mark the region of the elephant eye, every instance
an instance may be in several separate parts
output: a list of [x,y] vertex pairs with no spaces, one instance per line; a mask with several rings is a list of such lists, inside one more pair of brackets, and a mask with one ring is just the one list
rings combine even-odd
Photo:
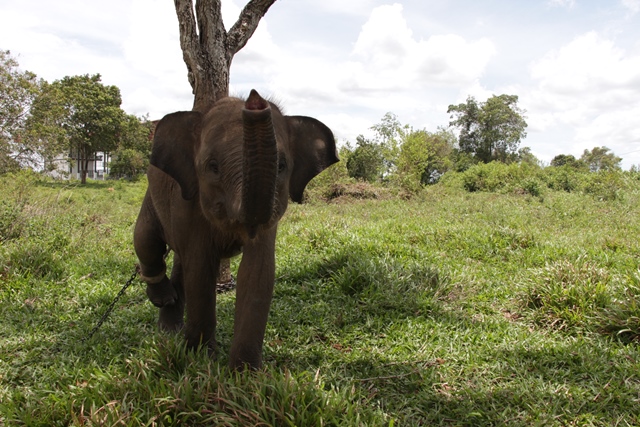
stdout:
[[278,165],[278,173],[281,173],[285,171],[287,167],[286,157],[285,159],[283,155],[279,160]]
[[206,169],[209,173],[210,172],[217,174],[219,173],[219,169],[218,164],[216,161],[209,161],[211,162],[207,163]]

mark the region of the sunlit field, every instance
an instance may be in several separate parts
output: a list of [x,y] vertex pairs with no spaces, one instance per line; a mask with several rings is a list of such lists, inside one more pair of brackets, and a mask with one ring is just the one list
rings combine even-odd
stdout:
[[176,425],[254,426],[406,426],[421,425],[466,426],[508,425],[513,426],[631,426],[640,424],[640,271],[640,182],[637,174],[618,172],[580,183],[571,176],[528,177],[514,183],[489,173],[452,174],[411,197],[368,186],[311,187],[307,203],[291,206],[279,226],[275,293],[265,339],[263,371],[236,373],[225,368],[231,340],[234,291],[218,295],[218,357],[214,361],[204,352],[186,352],[181,337],[156,331],[157,309],[147,301],[143,284],[137,279],[116,305],[112,314],[90,340],[85,338],[136,267],[131,235],[147,182],[104,181],[81,186],[77,182],[51,181],[28,173],[0,177],[0,426],[169,426]]

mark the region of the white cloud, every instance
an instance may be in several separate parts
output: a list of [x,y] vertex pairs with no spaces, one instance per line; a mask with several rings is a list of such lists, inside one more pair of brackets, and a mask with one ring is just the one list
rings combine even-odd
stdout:
[[345,83],[352,85],[353,89],[368,90],[392,90],[413,88],[432,85],[453,85],[468,84],[479,78],[491,57],[496,53],[492,43],[487,39],[469,42],[460,36],[452,34],[434,35],[425,40],[416,40],[403,15],[403,7],[399,4],[379,6],[373,10],[367,23],[363,26],[352,53],[353,57],[360,65],[353,68],[355,72]]
[[[263,87],[281,100],[287,114],[307,114],[326,119],[339,138],[354,140],[358,134],[363,133],[385,113],[391,111],[419,126],[428,125],[434,127],[447,124],[446,102],[453,103],[453,99],[441,100],[433,94],[448,90],[456,91],[469,87],[480,88],[479,79],[496,51],[492,43],[487,39],[469,41],[455,34],[433,35],[426,39],[417,39],[403,16],[403,7],[398,4],[374,7],[350,50],[341,55],[331,47],[294,42],[287,50],[280,49],[271,39],[265,19],[244,49],[237,55],[232,68],[232,93],[246,94],[253,87]],[[434,111],[440,119],[433,120]]]
[[590,32],[580,36],[561,48],[550,52],[531,66],[531,76],[538,84],[536,88],[526,94],[526,99],[533,131],[544,131],[560,125],[569,125],[573,130],[572,145],[578,154],[585,148],[604,145],[621,154],[631,151],[640,146],[640,129],[637,124],[640,116],[640,55],[627,52],[612,41],[602,37],[595,32]]
[[549,0],[548,3],[550,6],[559,7],[563,7],[570,8],[574,7],[575,3],[575,0]]
[[622,0],[621,2],[623,6],[624,7],[628,9],[631,13],[633,15],[639,12],[640,10],[640,0]]
[[575,39],[567,45],[546,55],[531,67],[531,77],[538,82],[537,99],[541,107],[549,108],[564,112],[581,110],[586,113],[590,112],[595,113],[606,108],[617,108],[621,105],[638,102],[640,91],[640,55],[630,55],[609,40],[604,39],[594,32],[590,32]]

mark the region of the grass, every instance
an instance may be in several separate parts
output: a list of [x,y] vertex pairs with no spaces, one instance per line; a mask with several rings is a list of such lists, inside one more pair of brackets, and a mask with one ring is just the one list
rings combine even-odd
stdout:
[[231,339],[234,292],[218,296],[218,358],[212,361],[204,352],[186,352],[181,337],[156,332],[157,311],[146,299],[143,286],[137,282],[123,297],[108,320],[89,342],[82,341],[133,271],[132,231],[146,183],[105,182],[82,187],[69,182],[50,182],[28,174],[0,177],[0,313],[0,426],[124,425],[129,426],[183,425],[364,426],[431,425],[454,426],[532,425],[629,426],[640,424],[640,274],[638,268],[640,217],[637,188],[630,186],[614,199],[547,189],[541,197],[524,194],[471,193],[438,184],[410,200],[337,197],[334,203],[315,202],[291,206],[280,226],[277,247],[277,283],[265,340],[265,368],[259,372],[230,373],[225,367]]

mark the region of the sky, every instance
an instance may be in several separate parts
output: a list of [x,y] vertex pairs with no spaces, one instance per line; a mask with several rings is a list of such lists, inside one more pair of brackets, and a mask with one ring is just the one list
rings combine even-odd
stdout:
[[[266,14],[252,38],[234,58],[231,69],[231,95],[246,96],[252,88],[279,101],[287,114],[314,116],[331,127],[339,143],[350,141],[353,146],[358,135],[373,137],[372,127],[389,111],[403,124],[430,131],[449,126],[448,105],[464,103],[469,95],[481,102],[496,94],[517,95],[529,126],[521,147],[528,146],[545,165],[557,154],[581,155],[584,150],[604,145],[623,158],[622,167],[640,166],[640,0],[319,0],[277,0]],[[157,119],[170,112],[192,109],[193,97],[179,43],[178,24],[172,0],[123,0],[97,1],[75,0],[0,0],[0,50],[10,50],[22,69],[31,71],[50,82],[68,75],[101,73],[103,83],[120,87],[125,112]],[[246,0],[221,0],[226,28],[234,24]]]

